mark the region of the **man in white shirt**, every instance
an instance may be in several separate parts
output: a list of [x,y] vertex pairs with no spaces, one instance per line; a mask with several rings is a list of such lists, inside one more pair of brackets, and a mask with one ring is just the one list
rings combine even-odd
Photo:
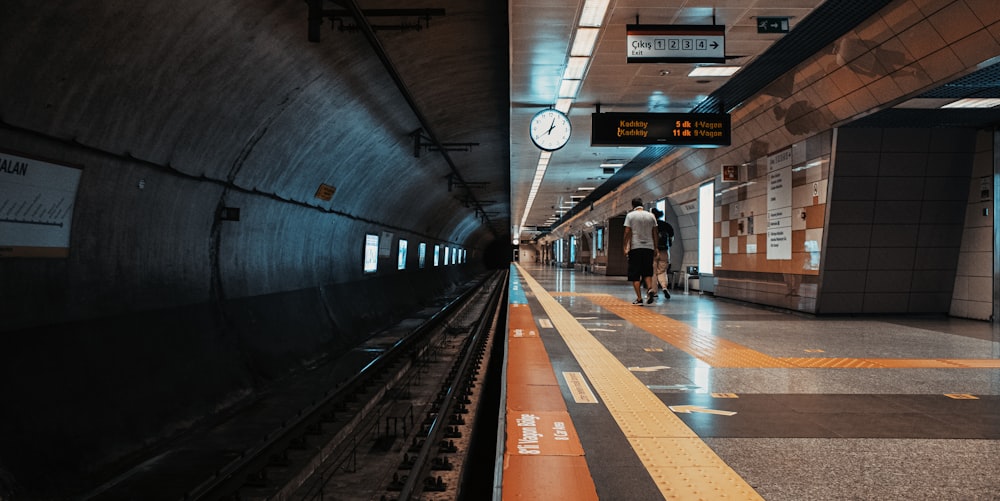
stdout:
[[625,218],[624,251],[628,259],[627,279],[633,283],[633,287],[637,298],[633,303],[640,306],[643,302],[641,288],[641,281],[645,280],[648,293],[647,303],[651,304],[655,299],[656,295],[652,280],[654,272],[653,263],[658,253],[657,246],[658,237],[657,220],[652,214],[644,210],[641,198],[632,199],[633,210],[628,213]]

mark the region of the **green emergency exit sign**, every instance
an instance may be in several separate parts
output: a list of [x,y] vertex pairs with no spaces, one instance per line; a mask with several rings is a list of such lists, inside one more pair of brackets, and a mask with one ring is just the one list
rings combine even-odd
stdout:
[[757,32],[760,34],[772,34],[777,33],[781,34],[789,32],[789,17],[757,17]]

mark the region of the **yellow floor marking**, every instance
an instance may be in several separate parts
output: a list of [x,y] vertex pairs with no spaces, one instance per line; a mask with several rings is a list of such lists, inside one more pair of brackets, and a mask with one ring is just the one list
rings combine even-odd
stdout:
[[667,499],[762,499],[752,488],[702,441],[611,353],[522,268],[517,266],[523,282],[527,283],[570,349],[597,393],[602,399],[663,495]]
[[700,331],[682,322],[665,317],[650,308],[637,306],[607,294],[586,296],[593,302],[630,322],[634,325],[655,335],[661,339],[714,367],[761,367],[792,368],[796,366],[778,358],[769,356],[739,344]]
[[577,372],[567,372],[563,371],[562,375],[576,403],[598,403],[598,401],[581,373]]
[[[908,359],[821,357],[773,357],[745,346],[701,331],[689,325],[662,315],[649,308],[641,307],[607,294],[576,294],[586,297],[596,304],[679,349],[699,359],[712,367],[741,368],[1000,368],[1000,359]],[[568,296],[573,293],[561,293]]]

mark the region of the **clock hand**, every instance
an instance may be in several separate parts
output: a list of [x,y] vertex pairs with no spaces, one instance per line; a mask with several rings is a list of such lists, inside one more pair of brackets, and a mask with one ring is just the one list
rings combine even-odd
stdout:
[[555,123],[555,118],[553,118],[552,122],[546,133],[547,134],[551,134],[552,130],[554,130],[555,126],[554,121]]

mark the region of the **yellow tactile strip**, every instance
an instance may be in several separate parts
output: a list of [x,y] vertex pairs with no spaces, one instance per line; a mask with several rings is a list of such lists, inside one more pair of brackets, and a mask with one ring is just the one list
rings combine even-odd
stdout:
[[649,308],[637,306],[613,296],[602,294],[579,294],[605,309],[713,367],[732,368],[1000,368],[1000,359],[900,359],[878,358],[810,357],[773,357],[739,344],[703,332],[689,325],[662,315]]
[[706,445],[640,381],[522,268],[518,266],[520,277],[531,289],[573,354],[598,394],[607,407],[663,495],[667,499],[762,499],[748,484]]

